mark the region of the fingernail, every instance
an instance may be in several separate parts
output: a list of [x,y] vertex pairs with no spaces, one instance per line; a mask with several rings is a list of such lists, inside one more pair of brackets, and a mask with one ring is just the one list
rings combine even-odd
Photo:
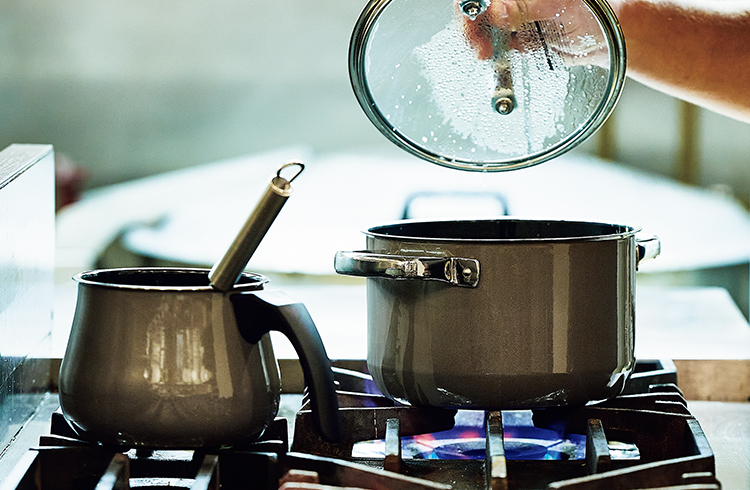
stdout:
[[501,5],[500,12],[500,17],[503,18],[508,18],[509,16],[509,9],[507,3],[503,2],[499,5]]

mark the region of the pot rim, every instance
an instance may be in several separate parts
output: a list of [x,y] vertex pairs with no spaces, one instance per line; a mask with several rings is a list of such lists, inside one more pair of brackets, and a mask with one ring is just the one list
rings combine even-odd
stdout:
[[[160,267],[126,267],[124,268],[109,268],[84,271],[74,275],[72,279],[81,285],[108,288],[147,291],[179,291],[183,292],[194,291],[210,291],[221,292],[211,287],[208,281],[209,268]],[[188,275],[205,276],[205,284],[181,284],[177,285],[135,284],[106,280],[96,280],[95,277],[101,277],[106,275],[124,277],[131,275],[160,273],[158,272],[176,275]],[[240,281],[245,281],[235,285],[229,292],[236,290],[260,290],[269,282],[268,278],[260,274],[248,272],[243,272]]]
[[[574,220],[565,220],[534,218],[530,219],[515,217],[497,217],[499,218],[475,219],[406,219],[373,226],[361,232],[370,237],[388,240],[398,240],[440,243],[528,243],[571,242],[617,240],[632,237],[641,231],[639,227],[594,221]],[[409,227],[416,225],[442,225],[470,223],[498,223],[500,222],[522,222],[565,224],[573,226],[593,226],[608,227],[621,230],[610,233],[594,234],[583,234],[575,236],[541,237],[503,238],[421,236],[416,236],[405,233],[384,233],[380,230],[387,228]]]

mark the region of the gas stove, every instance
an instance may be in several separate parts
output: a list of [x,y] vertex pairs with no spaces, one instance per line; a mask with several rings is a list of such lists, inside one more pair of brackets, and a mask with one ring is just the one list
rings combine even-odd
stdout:
[[[323,441],[314,430],[308,402],[303,394],[282,394],[282,414],[255,444],[214,450],[152,450],[99,446],[80,441],[57,409],[51,416],[49,433],[39,437],[38,445],[24,454],[0,489],[67,489],[188,488],[193,489],[286,488],[328,489],[332,487],[379,489],[629,489],[721,489],[715,474],[713,453],[697,419],[691,415],[676,382],[675,365],[668,361],[640,361],[620,398],[584,406],[521,411],[489,412],[419,408],[397,404],[379,394],[367,373],[365,361],[334,362],[344,439],[336,445]],[[286,373],[282,362],[282,375],[289,379],[294,373]]]

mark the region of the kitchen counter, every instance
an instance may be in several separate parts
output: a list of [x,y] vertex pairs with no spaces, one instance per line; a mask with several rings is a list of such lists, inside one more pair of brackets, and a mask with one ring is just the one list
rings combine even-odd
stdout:
[[700,423],[715,454],[716,470],[716,475],[725,490],[750,489],[750,403],[740,403],[697,401],[689,401],[688,405],[691,412]]

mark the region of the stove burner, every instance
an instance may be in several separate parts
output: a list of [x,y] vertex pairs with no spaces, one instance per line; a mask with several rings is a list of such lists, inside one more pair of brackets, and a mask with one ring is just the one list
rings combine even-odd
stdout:
[[[648,361],[637,368],[622,396],[605,402],[585,406],[539,409],[518,416],[531,416],[531,427],[555,432],[559,439],[583,442],[583,452],[565,446],[559,460],[517,458],[503,443],[514,439],[513,426],[504,427],[504,419],[515,412],[488,412],[484,421],[486,450],[468,451],[473,456],[480,456],[479,460],[458,460],[405,458],[401,442],[406,435],[410,437],[429,432],[437,439],[454,417],[459,421],[462,411],[418,408],[398,405],[380,396],[344,393],[340,395],[341,416],[346,439],[338,444],[328,444],[312,432],[308,406],[304,406],[297,414],[292,450],[339,458],[351,458],[356,442],[383,439],[384,455],[379,458],[357,458],[353,460],[410,475],[453,484],[455,488],[521,488],[578,489],[613,488],[633,489],[694,484],[702,489],[721,488],[714,476],[714,456],[699,424],[687,409],[687,404],[676,385],[676,370],[670,361]],[[350,378],[346,370],[337,370],[337,379],[343,391],[357,391],[361,382],[360,375]],[[355,403],[358,397],[367,397],[367,403]]]
[[[535,427],[533,423],[531,411],[502,411],[506,460],[531,460],[552,459],[556,460],[585,459],[585,435],[565,434],[559,431]],[[461,410],[456,414],[454,427],[450,430],[402,438],[402,456],[406,459],[484,459],[486,447],[485,412],[476,410]],[[384,458],[385,440],[354,443],[352,454],[353,458]]]
[[[486,440],[482,438],[454,440],[436,445],[433,450],[438,459],[484,459],[486,452]],[[510,440],[506,439],[504,442],[505,456],[507,460],[531,460],[542,459],[547,453],[547,447],[534,441]]]

